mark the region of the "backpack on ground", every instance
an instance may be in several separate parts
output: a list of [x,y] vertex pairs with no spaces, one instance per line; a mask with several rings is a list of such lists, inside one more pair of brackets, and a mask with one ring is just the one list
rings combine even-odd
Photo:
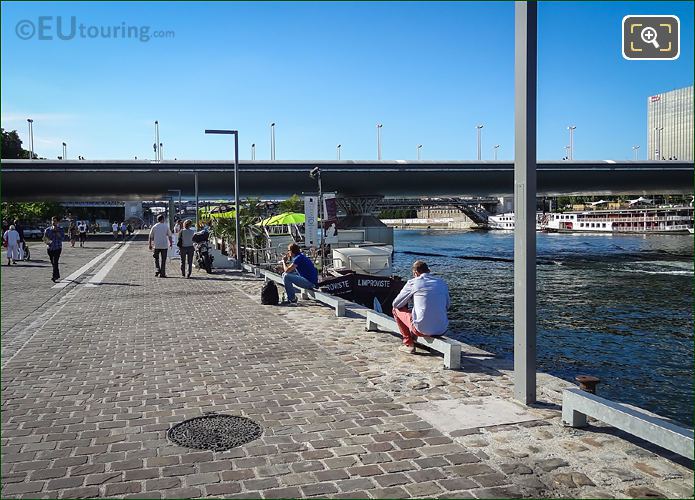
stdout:
[[272,281],[267,281],[263,286],[261,292],[261,305],[278,305],[279,300],[279,296],[278,291],[276,284]]

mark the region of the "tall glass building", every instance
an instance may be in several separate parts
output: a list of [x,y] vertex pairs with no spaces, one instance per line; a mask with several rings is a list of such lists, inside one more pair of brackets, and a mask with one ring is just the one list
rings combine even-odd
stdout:
[[647,103],[648,115],[647,137],[648,153],[648,159],[652,160],[663,159],[693,160],[693,144],[694,140],[693,119],[693,86],[692,86],[650,96]]

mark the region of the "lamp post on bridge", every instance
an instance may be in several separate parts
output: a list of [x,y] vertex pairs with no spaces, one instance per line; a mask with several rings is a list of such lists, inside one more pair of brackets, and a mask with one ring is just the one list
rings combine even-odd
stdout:
[[341,144],[338,144],[336,147],[337,157],[338,162],[341,158]]
[[656,160],[660,160],[661,158],[661,131],[663,131],[663,127],[655,127],[655,152]]
[[160,144],[159,135],[159,124],[157,119],[154,123],[155,127],[155,140],[153,148],[154,146],[155,157],[155,161],[159,161],[160,160],[160,156],[158,146]]
[[[234,135],[234,184],[235,206],[235,248],[238,268],[241,268],[242,260],[240,242],[240,229],[239,194],[238,171],[239,170],[238,147],[238,130],[205,129],[205,134]],[[271,125],[271,130],[274,130],[274,122]],[[271,149],[271,153],[274,160],[274,153]],[[271,144],[274,146],[274,137]]]
[[576,128],[576,126],[571,125],[566,128],[569,130],[569,139],[570,137],[569,150],[568,159],[573,161],[573,135],[574,131]]
[[418,144],[416,150],[417,156],[417,160],[421,160],[421,152],[422,144]]
[[275,124],[274,122],[270,124],[271,138],[271,158],[269,158],[273,161],[276,159],[275,154]]
[[499,144],[493,146],[493,150],[494,160],[497,161],[498,159],[498,150],[500,146]]
[[377,130],[377,160],[381,160],[382,159],[381,148],[381,129],[383,126],[383,124],[379,123],[378,122],[376,126]]
[[565,151],[565,157],[562,159],[567,160],[569,159],[569,153],[570,147],[571,146],[567,145],[564,147]]
[[481,131],[484,126],[483,124],[480,124],[476,126],[477,132],[477,160],[480,161],[481,159],[481,149],[482,145],[481,138]]
[[29,129],[30,143],[30,159],[34,160],[34,151],[33,130],[33,119],[29,118],[30,119],[27,119]]
[[62,143],[63,150],[63,154],[62,159],[65,160],[67,159],[67,146],[65,142]]
[[640,147],[639,145],[636,145],[632,147],[632,148],[634,155],[634,160],[638,160],[638,151]]
[[164,151],[163,147],[163,143],[161,141],[159,144],[159,160],[162,161],[163,159],[163,151]]
[[251,160],[254,161],[255,161],[255,144],[254,142],[251,146]]

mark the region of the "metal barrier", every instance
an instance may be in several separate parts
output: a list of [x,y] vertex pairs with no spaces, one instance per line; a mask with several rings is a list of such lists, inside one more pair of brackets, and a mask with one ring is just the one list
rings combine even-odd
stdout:
[[572,427],[587,427],[587,416],[592,417],[605,423],[692,460],[694,456],[694,445],[693,430],[678,426],[660,417],[648,414],[638,409],[600,397],[577,388],[572,388],[563,390],[562,417],[563,423]]

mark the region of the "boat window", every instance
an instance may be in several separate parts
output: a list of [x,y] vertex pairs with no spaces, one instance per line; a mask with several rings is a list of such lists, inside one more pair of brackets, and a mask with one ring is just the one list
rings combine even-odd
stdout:
[[602,227],[605,228],[606,227],[606,223],[602,223]]

